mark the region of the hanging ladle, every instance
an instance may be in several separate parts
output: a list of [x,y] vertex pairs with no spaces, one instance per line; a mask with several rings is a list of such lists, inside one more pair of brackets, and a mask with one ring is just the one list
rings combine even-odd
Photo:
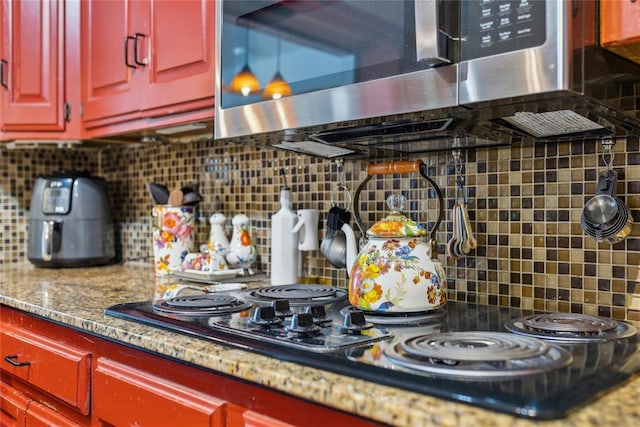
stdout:
[[[349,190],[341,180],[335,189],[331,194],[331,208],[328,214],[326,223],[327,227],[326,233],[320,244],[320,250],[322,254],[332,266],[343,269],[346,265],[346,260],[347,246],[346,237],[341,227],[345,224],[349,224],[351,217],[349,210],[351,206],[352,200],[351,194]],[[340,191],[345,192],[345,208],[340,207],[337,202],[337,196]],[[336,164],[339,171],[342,172],[342,159],[337,159]]]

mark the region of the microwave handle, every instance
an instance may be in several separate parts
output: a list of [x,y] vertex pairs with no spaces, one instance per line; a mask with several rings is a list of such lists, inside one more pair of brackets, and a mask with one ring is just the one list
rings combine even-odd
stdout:
[[439,19],[438,0],[415,0],[414,4],[415,10],[416,46],[416,59],[420,62],[427,62],[432,64],[449,63],[451,62],[445,55],[441,48],[440,37],[443,37],[439,28]]

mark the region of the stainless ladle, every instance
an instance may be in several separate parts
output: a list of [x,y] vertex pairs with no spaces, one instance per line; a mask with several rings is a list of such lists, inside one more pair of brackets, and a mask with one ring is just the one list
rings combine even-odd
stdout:
[[343,224],[349,223],[351,216],[348,210],[351,203],[351,196],[348,190],[343,184],[339,184],[339,188],[343,189],[347,194],[347,207],[343,209],[335,204],[332,193],[332,207],[329,212],[327,219],[327,228],[325,237],[321,240],[320,249],[321,253],[329,262],[332,266],[343,269],[346,265],[346,254],[347,248],[346,237],[341,228]]

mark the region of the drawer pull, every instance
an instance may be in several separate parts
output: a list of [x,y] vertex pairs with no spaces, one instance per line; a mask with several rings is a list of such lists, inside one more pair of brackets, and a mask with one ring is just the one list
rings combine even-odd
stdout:
[[20,367],[21,366],[26,366],[30,365],[30,361],[22,362],[17,361],[18,356],[17,354],[13,354],[11,355],[7,355],[4,359],[9,363],[14,366]]

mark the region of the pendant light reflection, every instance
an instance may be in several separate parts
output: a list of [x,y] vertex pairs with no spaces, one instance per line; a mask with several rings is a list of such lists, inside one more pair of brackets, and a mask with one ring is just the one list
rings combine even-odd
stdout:
[[282,38],[278,37],[277,42],[277,53],[276,59],[277,61],[276,72],[274,76],[264,89],[262,97],[264,99],[279,99],[286,96],[290,96],[292,92],[291,88],[284,78],[282,76],[280,70],[281,44],[281,39]]
[[268,83],[264,90],[263,95],[263,99],[279,99],[286,96],[289,96],[293,93],[289,85],[283,78],[279,71],[277,72],[273,79]]
[[240,94],[247,96],[255,92],[260,90],[260,85],[258,80],[251,70],[248,63],[249,51],[249,28],[246,32],[245,55],[245,65],[232,79],[229,84],[228,89],[230,92]]
[[247,96],[254,92],[260,90],[260,86],[258,81],[256,77],[251,70],[247,63],[241,71],[236,74],[231,81],[229,85],[229,91],[235,93],[239,93],[243,95],[243,96]]

